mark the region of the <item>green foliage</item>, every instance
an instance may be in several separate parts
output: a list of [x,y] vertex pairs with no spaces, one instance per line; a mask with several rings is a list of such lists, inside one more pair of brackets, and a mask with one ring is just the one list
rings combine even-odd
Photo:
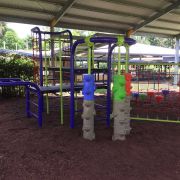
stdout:
[[[33,64],[31,60],[27,59],[23,59],[17,55],[10,55],[12,56],[7,56],[5,57],[1,56],[0,59],[0,78],[21,78],[21,79],[30,81],[33,80]],[[2,87],[2,89],[0,89],[2,96],[14,96],[18,94],[24,94],[24,91],[21,89],[23,88],[15,87]]]
[[146,38],[148,37],[142,36],[133,36],[133,37],[138,43],[147,44],[149,45],[150,43],[148,39]]
[[6,31],[6,32],[3,39],[6,43],[6,48],[8,49],[12,49],[13,50],[14,49],[15,51],[16,47],[16,44],[18,41],[17,35],[14,31],[10,30]]
[[99,62],[99,67],[100,69],[104,69],[107,68],[107,63],[105,62],[101,62],[100,64]]
[[7,27],[6,23],[4,22],[0,22],[0,48],[4,48],[4,44],[5,45],[5,49],[15,50],[22,49],[32,49],[32,40],[31,36],[27,36],[27,37],[23,39],[19,38],[15,31],[12,29]]
[[170,48],[174,48],[175,46],[175,39],[171,38],[167,38],[157,37],[153,35],[149,34],[151,35],[143,36],[134,36],[133,38],[139,43],[141,43],[151,45],[165,47]]
[[[96,33],[97,32],[91,31],[87,31],[74,29],[70,29],[70,31],[71,31],[73,36],[82,36],[87,37],[85,36],[90,36]],[[55,27],[54,30],[55,32],[59,32],[67,29],[63,28]],[[47,32],[48,31],[50,30],[46,28]]]
[[5,32],[7,31],[7,27],[5,22],[1,22],[0,20],[0,37],[4,36]]
[[33,63],[29,60],[23,59],[17,58],[19,59],[5,59],[1,57],[0,60],[0,78],[12,78],[12,77],[16,78],[20,78],[24,80],[32,80],[33,78]]
[[27,37],[22,40],[24,45],[24,48],[28,49],[32,49],[32,37],[28,35]]
[[96,33],[92,31],[75,30],[72,30],[73,37],[74,36],[86,36],[84,37],[89,36],[90,36]]

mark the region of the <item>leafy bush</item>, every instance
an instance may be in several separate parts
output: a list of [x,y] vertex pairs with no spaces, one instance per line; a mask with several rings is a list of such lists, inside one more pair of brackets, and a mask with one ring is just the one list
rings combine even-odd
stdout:
[[[22,58],[19,56],[0,56],[0,78],[20,78],[23,80],[27,80],[29,81],[33,80],[33,65],[32,60],[26,58]],[[15,87],[2,87],[1,90],[1,95],[6,97],[9,96],[20,95],[24,94],[23,88]]]

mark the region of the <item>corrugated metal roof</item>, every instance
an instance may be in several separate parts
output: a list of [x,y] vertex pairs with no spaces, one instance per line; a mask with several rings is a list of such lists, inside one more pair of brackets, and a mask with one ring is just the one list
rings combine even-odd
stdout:
[[0,0],[0,21],[14,22],[34,24],[41,25],[54,25],[60,27],[71,28],[75,28],[85,30],[91,30],[104,32],[121,33],[125,33],[129,30],[140,33],[151,33],[164,35],[171,36],[176,36],[180,34],[180,0],[149,0],[151,1],[143,0],[12,0]]

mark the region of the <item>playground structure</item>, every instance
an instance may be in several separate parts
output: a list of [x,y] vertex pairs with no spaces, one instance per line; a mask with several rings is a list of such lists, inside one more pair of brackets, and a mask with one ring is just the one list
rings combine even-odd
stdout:
[[[47,115],[49,112],[49,98],[48,94],[50,93],[54,94],[59,93],[60,97],[60,101],[61,107],[60,106],[61,120],[61,124],[63,124],[63,99],[62,92],[66,92],[69,91],[69,85],[62,84],[62,63],[67,63],[66,59],[70,53],[72,44],[72,36],[70,31],[68,30],[62,32],[52,33],[41,31],[38,27],[32,28],[33,44],[33,49],[34,71],[34,83],[21,80],[21,79],[10,78],[0,79],[1,86],[24,86],[26,89],[26,111],[28,117],[32,116],[38,119],[38,126],[42,128],[42,115],[45,108],[44,105],[44,94],[46,98],[46,109]],[[60,63],[58,68],[59,76],[58,81],[59,79],[59,84],[56,83],[55,74],[57,69],[53,66],[57,61],[57,57]],[[33,94],[37,96],[37,101],[30,100],[31,95],[29,94]],[[64,54],[55,54],[54,47],[61,49],[57,52]],[[49,49],[53,49],[53,51],[50,50],[50,57],[47,53]],[[47,69],[49,64],[51,64],[51,69]],[[76,85],[76,90],[78,91],[80,87]],[[51,75],[51,78],[48,76]],[[49,37],[53,36],[53,38]],[[37,111],[36,109],[37,106]]]
[[[71,90],[70,81],[71,77],[70,71],[73,71],[74,75],[73,84],[75,81],[74,91],[76,98],[74,99],[76,107],[74,112],[81,111],[77,109],[77,93],[83,89],[83,85],[82,78],[79,79],[77,78],[88,72],[88,68],[80,68],[75,65],[70,67],[70,61],[69,54],[65,54],[64,52],[71,52],[72,41],[72,36],[70,31],[66,31],[54,33],[40,31],[38,27],[32,29],[33,43],[33,51],[34,59],[39,67],[39,71],[36,71],[35,77],[39,77],[39,82],[41,89],[46,96],[46,109],[47,115],[49,112],[49,98],[48,94],[52,93],[57,95],[57,92],[60,96],[60,115],[61,113],[60,120],[62,125],[64,123],[63,118],[63,109],[64,105],[63,98],[63,92],[70,92]],[[92,68],[92,72],[95,74],[96,80],[96,88],[99,89],[106,88],[107,84],[105,81],[105,76],[107,73],[107,69],[102,69]],[[100,81],[100,74],[102,75],[101,82]],[[63,33],[68,33],[68,37],[66,34]],[[72,124],[70,128],[73,128]],[[53,63],[53,59],[55,60]],[[54,53],[51,52],[54,51]]]
[[[13,78],[0,80],[0,86],[24,86],[26,89],[26,111],[28,117],[33,116],[37,118],[39,127],[42,127],[42,114],[45,109],[48,115],[50,112],[50,98],[60,97],[60,123],[64,125],[63,108],[66,105],[63,100],[63,92],[70,92],[70,127],[74,129],[76,113],[83,111],[82,116],[83,120],[83,138],[92,140],[95,138],[94,127],[94,120],[99,116],[95,114],[97,109],[106,109],[106,126],[110,126],[110,119],[114,118],[114,127],[113,140],[124,140],[126,135],[130,133],[130,119],[141,120],[179,123],[180,115],[178,102],[180,91],[172,91],[172,85],[173,79],[180,75],[174,73],[174,68],[180,64],[168,63],[155,64],[145,63],[129,63],[129,46],[135,43],[133,39],[120,36],[116,38],[112,37],[89,37],[73,42],[72,33],[68,30],[53,33],[42,31],[37,27],[32,29],[33,43],[33,53],[35,69],[34,70],[34,79],[35,83],[28,82]],[[109,45],[107,64],[107,68],[103,68],[95,67],[94,54],[93,56],[95,45],[99,43]],[[88,53],[87,63],[88,67],[79,68],[75,55],[76,49],[80,44],[86,44]],[[94,95],[95,89],[106,89],[106,105],[96,104]],[[82,90],[84,97],[83,110],[77,107],[78,95]],[[121,58],[120,46],[124,46],[126,49],[125,63]],[[118,60],[113,58],[113,50],[118,47]],[[38,98],[37,102],[30,100],[30,93],[35,94]],[[38,107],[37,112],[32,112],[31,107],[33,106]],[[111,88],[113,78],[113,93],[111,93]],[[174,86],[180,86],[177,82]],[[113,107],[111,104],[113,96]],[[103,74],[103,78],[98,77]],[[113,70],[117,67],[117,70]]]
[[[88,75],[84,75],[84,87],[83,91],[84,97],[84,101],[83,106],[84,108],[82,117],[84,121],[83,128],[83,134],[84,138],[91,140],[95,138],[94,127],[94,116],[95,112],[94,103],[94,92],[95,88],[94,77],[91,72],[91,68],[93,63],[91,61],[91,50],[94,49],[94,44],[97,43],[109,44],[109,47],[110,53],[116,45],[111,45],[117,43],[119,46],[124,45],[126,45],[127,51],[126,55],[127,59],[126,64],[126,73],[128,73],[128,65],[129,49],[129,45],[133,45],[135,42],[133,39],[129,38],[125,38],[120,36],[119,38],[103,37],[94,37],[87,39],[81,39],[76,41],[73,45],[71,55],[71,95],[70,99],[71,107],[70,120],[71,124],[70,124],[73,129],[74,125],[75,116],[74,99],[74,92],[75,94],[74,87],[75,87],[74,82],[74,77],[75,79],[73,68],[74,70],[74,58],[76,49],[78,45],[85,43],[87,44],[89,52],[88,61]],[[112,53],[108,54],[107,65],[108,69],[107,82],[107,92],[106,113],[106,123],[108,128],[110,126],[111,104],[111,54]],[[118,114],[118,118],[116,113],[120,111],[122,109],[119,109],[114,112],[114,116],[117,121],[118,121],[113,128],[117,130],[114,134],[113,140],[122,139],[126,138],[125,137],[125,126],[130,123],[119,122],[121,121],[128,121],[127,117],[122,119],[121,114]],[[126,81],[124,78],[124,84],[119,83],[121,82],[117,82],[116,81],[117,89],[119,85],[121,89],[118,92],[115,90],[117,93],[116,98],[117,103],[122,100],[126,97],[126,89],[128,92],[128,96],[129,94],[130,85],[128,82],[126,88],[125,87]],[[119,54],[119,67],[118,65],[119,74],[117,75],[121,76],[120,69],[120,52]],[[126,107],[130,114],[130,108],[131,107],[127,108],[128,104]],[[121,123],[121,124],[118,129],[116,127]],[[128,117],[128,112],[127,111],[127,115]],[[121,132],[121,128],[123,129]],[[126,132],[130,129],[126,128],[128,129]],[[117,107],[117,105],[114,106]],[[130,102],[129,105],[130,107]],[[121,127],[124,126],[123,128]]]
[[[163,0],[159,1],[135,0],[120,1],[114,0],[96,0],[92,1],[84,0],[36,0],[16,0],[12,1],[6,0],[1,0],[1,21],[5,22],[26,23],[25,28],[18,24],[13,24],[14,28],[24,31],[19,35],[20,39],[30,26],[36,24],[40,27],[41,40],[40,42],[37,28],[30,38],[26,38],[24,44],[33,39],[34,61],[34,80],[32,80],[32,63],[27,67],[25,73],[31,76],[25,76],[32,82],[26,82],[22,72],[19,76],[5,75],[1,77],[11,77],[7,79],[0,79],[0,109],[1,114],[0,123],[1,130],[0,137],[0,179],[23,179],[28,176],[34,179],[112,179],[132,179],[136,180],[145,179],[180,179],[179,143],[180,103],[179,77],[180,18],[180,0]],[[138,42],[150,44],[159,44],[173,48],[170,55],[166,50],[166,55],[173,58],[162,64],[164,53],[160,50],[156,51],[147,46],[148,51],[136,45],[130,45],[128,59],[128,48],[126,42],[126,37],[135,38]],[[81,34],[81,38],[74,35],[70,52],[69,33],[57,34],[53,33],[65,28],[72,29],[74,34]],[[73,81],[71,75],[71,52],[77,40],[85,43],[77,45],[74,55]],[[1,22],[2,35],[6,36],[1,38],[9,43],[10,33],[5,33],[10,30]],[[10,98],[1,93],[7,89],[16,91],[18,96]],[[6,71],[9,58],[5,55],[5,63],[0,70]],[[17,69],[13,68],[8,69],[14,74],[21,68],[16,64]],[[42,71],[40,69],[39,56],[42,52]],[[82,37],[83,36],[94,32],[98,32],[89,38]],[[90,65],[91,73],[88,73],[88,59],[90,59]],[[103,42],[97,42],[100,38],[108,40]],[[42,72],[43,84],[41,85],[40,76]],[[132,50],[136,46],[137,54]],[[30,42],[27,48],[32,48]],[[41,42],[42,49],[38,49]],[[16,80],[12,77],[21,77]],[[51,31],[44,35],[45,31]],[[110,78],[110,86],[107,85]],[[74,85],[70,84],[72,79]],[[108,69],[110,67],[110,77]]]
[[[82,90],[85,97],[84,102],[84,111],[82,117],[84,117],[84,121],[88,122],[87,119],[87,108],[89,108],[88,101],[93,99],[95,89],[102,88],[107,89],[106,122],[108,127],[110,124],[110,119],[111,89],[110,90],[111,83],[111,63],[112,62],[108,61],[108,69],[100,69],[94,68],[94,64],[92,55],[95,42],[96,43],[105,43],[110,45],[117,42],[119,38],[99,37],[89,38],[78,40],[72,45],[72,36],[70,31],[57,32],[57,33],[42,32],[39,28],[36,27],[32,29],[33,37],[33,47],[34,63],[36,70],[34,70],[34,77],[37,83],[32,83],[23,81],[19,79],[11,79],[1,80],[1,86],[25,86],[26,90],[26,102],[27,108],[26,108],[28,117],[33,116],[38,118],[38,124],[40,128],[42,125],[42,113],[44,110],[44,94],[46,99],[46,109],[47,115],[49,112],[49,94],[56,93],[60,94],[60,102],[61,124],[64,124],[63,117],[63,92],[70,91],[70,105],[71,109],[70,118],[70,124],[71,128],[74,128],[74,115],[76,111],[75,106],[75,100],[74,96],[77,92]],[[75,51],[78,44],[83,44],[84,42],[88,48],[88,68],[80,68],[76,67],[74,56]],[[64,49],[71,52],[70,67],[67,67],[68,61],[65,63],[66,67],[63,66],[62,59],[64,55],[63,53]],[[99,77],[98,73],[107,73],[107,82],[98,82],[95,77]],[[91,94],[91,99],[87,98],[89,89],[85,86],[89,84],[89,80],[92,81],[92,86],[94,83]],[[83,82],[76,82],[76,73],[84,76]],[[38,99],[38,103],[30,100],[30,93],[37,95]],[[135,41],[129,38],[125,38],[125,42],[130,44],[130,45],[135,43]],[[34,106],[38,107],[37,114],[31,111],[29,107]],[[68,78],[63,78],[63,72],[69,73],[69,79],[70,83],[66,82]],[[94,115],[94,111],[93,102],[92,103],[92,107],[89,115]],[[59,78],[56,79],[54,74],[59,71]],[[64,40],[64,36],[67,38],[67,35],[63,34],[68,32],[69,35],[68,38]],[[59,67],[55,66],[55,65],[59,59]],[[87,128],[85,124],[83,129],[87,132]],[[57,52],[58,56],[56,56],[55,51],[55,47],[57,48]],[[62,45],[65,42],[66,44],[63,48]],[[48,57],[48,52],[52,53]],[[37,72],[37,67],[39,64],[39,69]],[[49,80],[49,75],[53,76]],[[53,59],[56,59],[56,62],[53,62]],[[67,47],[67,43],[69,43],[68,49]],[[95,75],[91,75],[92,72]],[[49,71],[53,71],[52,73]],[[88,75],[84,74],[88,73]]]

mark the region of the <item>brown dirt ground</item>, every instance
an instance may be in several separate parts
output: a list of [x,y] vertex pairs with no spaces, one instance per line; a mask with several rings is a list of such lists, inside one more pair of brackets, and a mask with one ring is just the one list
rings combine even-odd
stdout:
[[[26,119],[25,110],[25,98],[11,98],[9,99],[0,99],[0,180],[56,180],[118,180],[180,180],[180,125],[143,122],[132,122],[132,131],[125,141],[115,142],[111,141],[112,128],[108,128],[102,123],[96,123],[96,139],[92,142],[82,139],[81,124],[74,129],[70,129],[67,121],[64,126],[59,126],[57,122],[58,112],[53,112],[48,116],[46,116],[43,128],[39,129],[34,118]],[[68,122],[68,107],[65,118]]]

